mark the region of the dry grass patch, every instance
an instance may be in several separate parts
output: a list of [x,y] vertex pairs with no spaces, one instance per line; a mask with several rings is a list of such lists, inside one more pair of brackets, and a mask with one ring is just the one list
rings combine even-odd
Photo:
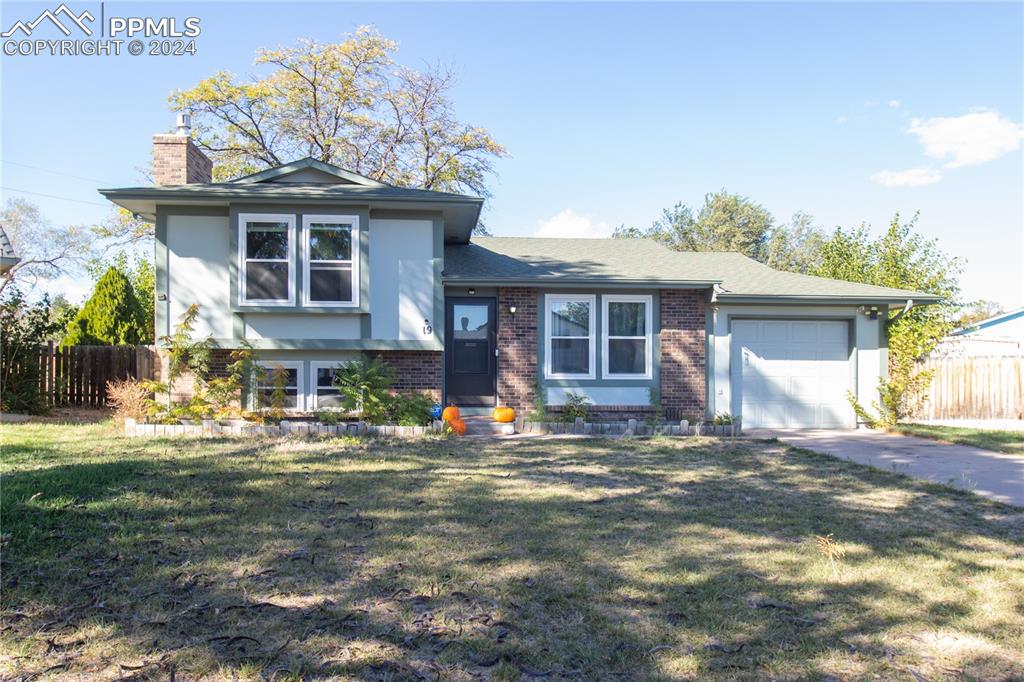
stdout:
[[[1024,675],[1024,521],[1021,511],[956,491],[771,443],[698,440],[485,441],[235,440],[127,440],[108,425],[29,424],[3,427],[3,589],[0,676],[167,679],[172,669],[177,679],[722,679],[1017,679]],[[824,552],[828,535],[840,551]]]

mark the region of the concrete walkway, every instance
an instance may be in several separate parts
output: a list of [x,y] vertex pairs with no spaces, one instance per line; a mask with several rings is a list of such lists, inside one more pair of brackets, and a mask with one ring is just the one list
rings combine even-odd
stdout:
[[743,432],[745,436],[757,438],[777,438],[784,443],[929,481],[971,491],[997,501],[1024,507],[1024,458],[963,445],[947,444],[931,440],[868,430],[845,431],[835,430],[755,430]]

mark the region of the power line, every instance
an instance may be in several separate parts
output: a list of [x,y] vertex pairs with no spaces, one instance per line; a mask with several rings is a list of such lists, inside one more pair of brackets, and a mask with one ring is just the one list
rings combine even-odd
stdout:
[[36,170],[49,173],[56,175],[94,182],[98,184],[113,184],[93,178],[56,171],[46,168],[18,162],[11,161],[4,159],[3,163]]
[[4,186],[0,186],[0,189],[7,191],[43,197],[53,199],[61,200],[78,203],[109,208],[109,204],[100,204],[100,203],[54,195],[18,189]]

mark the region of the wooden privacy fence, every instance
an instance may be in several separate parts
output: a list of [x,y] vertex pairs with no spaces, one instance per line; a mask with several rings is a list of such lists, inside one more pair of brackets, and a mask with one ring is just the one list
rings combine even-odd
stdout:
[[67,406],[99,407],[107,405],[106,382],[116,379],[133,378],[144,380],[156,378],[159,368],[159,360],[154,346],[73,346],[60,348],[51,341],[48,346],[40,348],[38,358],[40,365],[40,390],[49,405],[54,407]]
[[928,358],[921,363],[921,371],[933,370],[934,374],[924,404],[916,418],[925,420],[942,419],[1024,419],[1024,379],[1021,374],[1024,369],[1024,358],[1017,356],[964,357],[949,356]]

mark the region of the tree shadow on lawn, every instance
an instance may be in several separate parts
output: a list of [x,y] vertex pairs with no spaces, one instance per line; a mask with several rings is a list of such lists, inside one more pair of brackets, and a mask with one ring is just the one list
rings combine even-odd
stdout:
[[[1011,508],[905,478],[773,444],[599,440],[593,441],[151,441],[128,460],[79,461],[4,476],[4,648],[12,656],[7,673],[165,676],[171,666],[185,676],[283,675],[393,679],[562,677],[654,679],[909,675],[911,668],[941,679],[943,669],[908,636],[955,631],[983,642],[959,659],[996,676],[1022,672],[1010,633],[1020,628],[1024,615],[1007,607],[998,621],[982,618],[970,580],[1020,562],[1021,514]],[[831,533],[850,548],[836,575],[815,548],[814,536]],[[140,448],[137,441],[114,439],[112,449]]]

